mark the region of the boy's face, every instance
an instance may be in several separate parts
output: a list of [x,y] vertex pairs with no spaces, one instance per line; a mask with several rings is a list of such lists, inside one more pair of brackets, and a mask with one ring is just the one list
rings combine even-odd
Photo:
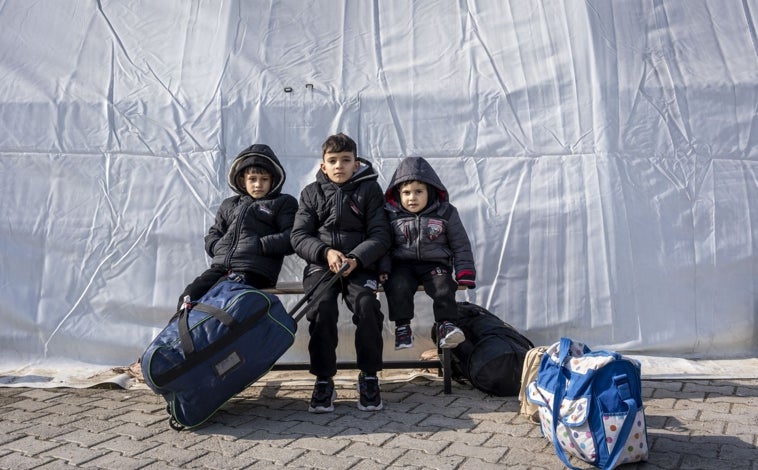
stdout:
[[422,211],[426,206],[428,202],[428,190],[426,184],[417,181],[413,181],[402,185],[399,190],[401,203],[403,208],[412,213],[417,213]]
[[272,176],[267,172],[262,172],[247,172],[243,175],[246,192],[255,199],[261,198],[267,195],[271,189],[272,183]]
[[323,159],[320,165],[321,171],[333,182],[337,184],[342,184],[350,180],[359,167],[360,163],[352,152],[348,151],[342,152],[328,152],[324,154]]

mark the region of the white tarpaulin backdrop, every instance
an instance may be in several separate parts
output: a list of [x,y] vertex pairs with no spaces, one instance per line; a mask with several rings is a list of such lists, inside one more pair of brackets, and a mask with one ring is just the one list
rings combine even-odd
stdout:
[[[284,190],[296,196],[316,173],[323,139],[342,130],[357,139],[360,155],[374,163],[384,188],[402,156],[424,156],[438,171],[471,236],[478,270],[477,289],[458,295],[488,308],[542,345],[564,336],[629,353],[696,358],[744,357],[758,353],[758,2],[749,0],[532,1],[209,1],[45,1],[1,3],[0,10],[0,288],[0,353],[4,367],[14,367],[71,361],[99,365],[131,364],[168,320],[183,287],[209,265],[202,240],[222,199],[231,195],[225,179],[231,158],[253,142],[267,143],[276,151],[289,174]],[[304,327],[284,361],[307,361]],[[281,279],[301,280],[302,261],[289,256]],[[352,328],[345,315],[340,355],[352,359]],[[392,349],[388,330],[385,360],[403,357]]]

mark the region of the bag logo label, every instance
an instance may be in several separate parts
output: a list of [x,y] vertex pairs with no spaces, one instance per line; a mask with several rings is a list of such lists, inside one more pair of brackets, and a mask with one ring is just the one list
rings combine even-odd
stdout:
[[242,358],[236,351],[232,351],[229,355],[214,365],[214,368],[217,376],[222,377],[228,373],[239,365],[243,362]]

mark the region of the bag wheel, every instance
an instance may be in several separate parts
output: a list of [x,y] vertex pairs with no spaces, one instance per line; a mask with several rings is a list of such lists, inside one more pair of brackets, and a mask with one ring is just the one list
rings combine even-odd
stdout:
[[184,426],[178,423],[173,417],[169,417],[169,426],[173,429],[177,431],[180,431],[184,429]]
[[166,412],[170,415],[169,420],[169,426],[173,429],[177,431],[179,431],[183,430],[185,426],[182,425],[176,421],[176,420],[171,413],[170,405],[166,405]]

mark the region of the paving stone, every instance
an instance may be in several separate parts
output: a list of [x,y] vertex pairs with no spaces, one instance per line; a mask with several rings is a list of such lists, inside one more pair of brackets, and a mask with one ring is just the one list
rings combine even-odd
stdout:
[[22,424],[46,421],[44,417],[50,414],[44,411],[37,411],[33,412],[14,409],[3,408],[2,420],[4,421],[18,423]]
[[380,432],[365,432],[365,431],[353,428],[349,428],[340,433],[333,436],[332,439],[342,439],[350,441],[364,443],[373,446],[380,446],[395,436],[395,433],[385,429]]
[[148,427],[140,426],[134,423],[121,423],[121,424],[109,430],[109,433],[114,433],[118,435],[125,436],[139,440],[147,438],[163,432],[167,432],[170,431],[176,433],[176,431],[171,430],[167,424],[164,426],[152,426]]
[[45,423],[38,423],[28,427],[23,430],[23,434],[45,440],[50,440],[58,436],[71,432],[74,428],[63,426],[52,425]]
[[3,445],[3,447],[28,456],[36,456],[44,452],[52,449],[61,445],[60,443],[38,439],[32,436],[26,436]]
[[484,447],[466,444],[455,440],[451,445],[442,451],[440,455],[458,456],[465,457],[474,457],[487,462],[495,463],[506,453],[506,449],[499,447]]
[[114,417],[113,420],[123,422],[136,424],[139,426],[149,426],[157,423],[166,422],[166,416],[162,415],[150,414],[138,411],[130,411]]
[[[456,470],[503,470],[504,466],[499,463],[495,463],[487,462],[476,457],[467,457],[463,462]],[[509,467],[509,470],[512,470],[516,467]],[[524,468],[527,468],[526,463]]]
[[394,461],[407,451],[403,448],[391,448],[380,445],[373,445],[361,442],[352,442],[340,451],[339,455],[343,457],[353,457],[358,459],[363,463],[367,461],[385,466],[385,467]]
[[186,449],[210,452],[229,458],[235,457],[254,446],[258,444],[256,442],[244,440],[228,440],[220,438],[208,437],[200,440],[195,444]]
[[83,468],[108,469],[131,470],[136,470],[141,469],[155,462],[155,459],[142,459],[123,456],[115,452],[112,452],[80,465]]
[[36,468],[52,460],[48,457],[32,456],[17,452],[11,452],[0,457],[0,468],[6,469],[21,470]]
[[23,400],[15,401],[4,406],[9,409],[16,409],[22,411],[35,412],[49,408],[54,405],[45,401],[39,401],[31,399],[25,399]]
[[[154,458],[159,455],[161,460],[180,467],[187,463],[199,458],[208,452],[200,449],[191,450],[166,444],[159,444],[158,446],[149,448],[134,456],[135,457]],[[134,449],[127,447],[127,451],[126,455],[130,455],[132,450],[137,450],[139,446],[135,446]]]
[[276,465],[285,465],[306,453],[304,450],[300,449],[285,447],[276,447],[264,445],[257,445],[238,456],[241,458],[266,461],[270,464],[272,463]]
[[32,421],[25,424],[17,423],[0,419],[0,450],[2,450],[4,444],[21,438],[25,436],[24,430],[36,425],[36,422]]
[[15,390],[19,391],[18,395],[24,397],[37,401],[46,401],[54,398],[63,396],[65,397],[73,395],[67,390],[59,391],[55,389],[45,389],[41,388],[37,389],[34,388],[24,389],[19,388]]
[[[241,459],[237,457],[225,455],[213,452],[208,452],[208,453],[190,462],[185,463],[180,467],[174,467],[183,469],[190,468],[217,469],[232,469],[249,468],[249,466],[256,462],[246,459]],[[156,467],[156,470],[163,470],[163,467]],[[271,467],[271,462],[266,462],[269,468]]]
[[399,466],[422,468],[432,468],[442,470],[450,469],[451,470],[456,469],[464,461],[464,457],[458,456],[430,454],[417,450],[410,450],[398,458],[392,465]]
[[486,433],[473,433],[462,430],[441,430],[434,433],[427,438],[430,440],[434,440],[446,442],[453,442],[462,443],[470,445],[481,445],[489,439],[490,435]]
[[126,456],[133,457],[156,448],[162,444],[153,441],[139,440],[134,439],[124,436],[118,436],[114,438],[91,446],[93,449],[102,450],[106,453],[111,452],[117,452],[122,455]]
[[303,438],[295,440],[288,445],[289,448],[302,448],[302,449],[315,451],[327,455],[332,455],[336,454],[349,445],[349,442],[341,439],[325,438],[318,438],[311,437],[307,438]]
[[430,454],[436,454],[449,445],[449,442],[428,440],[429,439],[421,439],[406,435],[399,435],[385,443],[385,447],[393,448],[398,447],[408,449],[418,450]]
[[311,452],[306,455],[302,455],[288,463],[288,467],[292,466],[315,469],[336,470],[344,469],[345,470],[352,469],[359,460],[358,458],[345,456],[324,455],[318,452]]
[[257,430],[245,436],[244,442],[249,442],[257,445],[261,444],[273,447],[284,447],[293,441],[301,437],[299,434],[283,434],[273,433],[266,430]]
[[441,407],[435,403],[425,403],[413,409],[410,413],[417,414],[431,414],[453,418],[463,417],[470,409],[470,407],[458,406],[454,404],[447,406]]
[[105,432],[92,432],[82,429],[74,429],[57,436],[51,439],[51,441],[63,443],[72,443],[84,447],[90,447],[108,440],[115,438],[118,435]]
[[49,457],[52,459],[63,460],[68,464],[78,466],[102,456],[106,454],[107,452],[80,446],[72,443],[66,443],[48,451],[41,453],[39,457]]

